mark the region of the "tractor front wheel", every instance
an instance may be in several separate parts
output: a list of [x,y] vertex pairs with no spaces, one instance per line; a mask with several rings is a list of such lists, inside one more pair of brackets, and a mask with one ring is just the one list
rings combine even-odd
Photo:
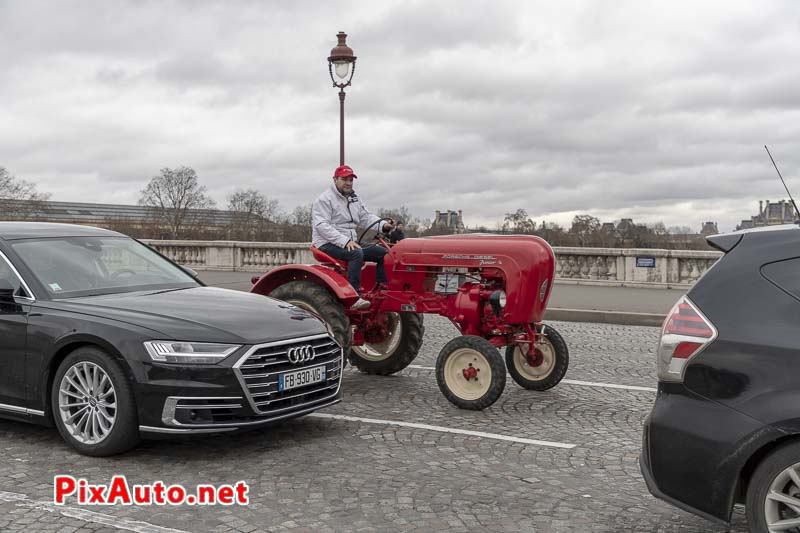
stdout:
[[542,334],[536,336],[533,353],[525,353],[528,345],[509,345],[506,349],[506,363],[509,372],[515,382],[522,387],[528,390],[544,391],[553,387],[561,381],[566,373],[569,363],[569,354],[567,345],[562,336],[552,326],[543,326]]
[[473,410],[481,410],[495,403],[504,390],[506,379],[506,369],[498,349],[482,337],[468,335],[455,338],[446,344],[441,350],[436,363],[436,376],[438,385],[441,391],[448,400],[459,408]]
[[422,314],[410,312],[384,312],[375,317],[365,331],[365,343],[360,346],[353,346],[350,351],[350,362],[361,371],[368,374],[387,375],[393,374],[407,367],[416,357],[422,345],[424,329]]

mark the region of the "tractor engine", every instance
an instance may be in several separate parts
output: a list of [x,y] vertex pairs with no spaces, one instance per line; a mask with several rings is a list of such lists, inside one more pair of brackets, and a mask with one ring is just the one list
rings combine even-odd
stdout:
[[505,282],[502,272],[492,269],[442,268],[441,272],[429,274],[426,285],[433,284],[433,293],[445,297],[444,314],[457,324],[464,334],[482,334],[487,335],[500,334],[497,326],[503,323],[503,310],[508,302],[505,290]]

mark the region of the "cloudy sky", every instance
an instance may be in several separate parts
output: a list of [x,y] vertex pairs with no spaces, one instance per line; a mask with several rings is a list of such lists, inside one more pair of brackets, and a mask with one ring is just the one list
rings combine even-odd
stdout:
[[55,200],[135,204],[147,181],[163,167],[192,166],[221,208],[234,188],[256,188],[279,201],[285,211],[311,201],[328,183],[338,160],[338,98],[330,83],[326,59],[341,29],[359,58],[346,103],[346,161],[358,172],[357,190],[371,208],[405,205],[418,217],[431,218],[435,210],[463,209],[466,225],[495,225],[506,213],[522,207],[535,219],[568,224],[575,214],[588,212],[606,222],[629,216],[640,222],[686,225],[698,231],[703,220],[715,220],[724,231],[755,212],[760,199],[778,200],[786,195],[762,146],[768,144],[791,188],[800,198],[800,7],[797,1],[497,1],[298,1],[56,1],[0,0],[0,164],[20,179],[31,181]]

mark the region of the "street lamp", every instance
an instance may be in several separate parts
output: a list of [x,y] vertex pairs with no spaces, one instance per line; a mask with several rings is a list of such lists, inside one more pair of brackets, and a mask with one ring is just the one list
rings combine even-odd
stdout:
[[345,95],[344,88],[350,85],[354,73],[356,57],[353,53],[352,49],[346,45],[346,41],[347,35],[343,32],[337,33],[338,43],[332,50],[328,58],[329,68],[329,73],[334,86],[340,89],[339,95],[340,107],[340,165],[344,165],[344,107]]

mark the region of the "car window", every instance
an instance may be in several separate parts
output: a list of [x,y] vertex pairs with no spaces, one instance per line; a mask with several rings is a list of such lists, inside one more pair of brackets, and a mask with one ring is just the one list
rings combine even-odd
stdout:
[[4,255],[0,254],[0,288],[10,288],[14,289],[14,294],[20,296],[29,296],[24,289],[20,279],[11,268]]
[[761,269],[762,275],[776,285],[792,295],[796,298],[800,299],[800,275],[797,274],[800,272],[800,258],[794,258],[763,265]]
[[14,242],[11,246],[50,295],[58,298],[143,290],[196,287],[198,283],[180,268],[157,254],[149,248],[129,238],[99,237],[28,239]]

